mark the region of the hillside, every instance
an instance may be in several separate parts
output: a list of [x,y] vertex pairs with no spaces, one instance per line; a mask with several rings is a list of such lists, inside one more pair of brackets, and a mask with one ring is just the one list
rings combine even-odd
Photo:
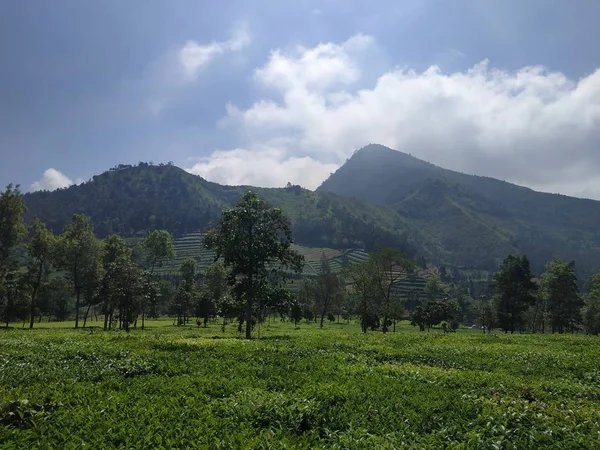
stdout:
[[25,195],[29,219],[39,216],[55,233],[59,233],[75,212],[90,216],[99,238],[115,232],[124,236],[143,236],[149,229],[167,229],[177,237],[209,228],[216,223],[222,210],[237,201],[246,190],[253,189],[271,205],[281,207],[292,222],[295,239],[300,244],[321,247],[374,249],[377,245],[398,247],[408,254],[415,255],[415,250],[408,238],[416,234],[396,213],[388,208],[354,199],[343,198],[331,193],[318,194],[295,186],[277,189],[256,188],[241,186],[225,186],[210,182],[171,165],[151,165],[143,163],[137,166],[114,169],[93,177],[89,182],[50,192],[36,192]]
[[329,192],[386,206],[403,218],[409,228],[420,230],[423,246],[437,261],[465,267],[493,268],[499,259],[508,252],[527,253],[539,272],[545,261],[555,256],[576,260],[580,273],[585,274],[600,269],[600,232],[597,226],[600,221],[600,202],[552,194],[540,193],[527,188],[490,178],[468,175],[441,168],[408,155],[379,145],[370,145],[358,151],[339,169],[316,190],[321,194]]

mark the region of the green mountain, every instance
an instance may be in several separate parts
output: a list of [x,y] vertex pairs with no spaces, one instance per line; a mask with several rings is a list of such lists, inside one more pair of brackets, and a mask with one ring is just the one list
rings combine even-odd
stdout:
[[314,192],[295,186],[268,189],[243,186],[226,186],[210,182],[171,165],[153,165],[121,166],[94,177],[89,182],[52,192],[38,192],[25,195],[30,219],[37,215],[58,233],[75,212],[90,216],[100,237],[115,233],[130,237],[143,236],[150,229],[165,228],[179,238],[191,233],[202,232],[216,223],[222,210],[237,201],[245,190],[253,189],[271,205],[281,207],[291,220],[296,241],[307,247],[372,250],[377,246],[394,246],[409,256],[467,271],[494,271],[500,260],[510,253],[524,253],[529,256],[536,271],[541,272],[544,263],[555,256],[576,260],[579,275],[585,276],[600,269],[600,202],[542,193],[490,178],[467,175],[441,168],[400,152],[378,145],[370,145],[358,151]]
[[510,252],[528,254],[537,270],[541,270],[543,263],[554,256],[576,260],[582,275],[600,269],[600,202],[537,192],[530,189],[487,177],[473,176],[441,168],[408,155],[380,145],[370,145],[358,151],[316,190],[321,194],[328,192],[385,206],[403,218],[408,228],[420,230],[419,244],[434,260],[456,266],[493,269],[499,260]]
[[415,255],[415,249],[408,240],[414,233],[396,212],[385,207],[327,193],[320,194],[294,186],[272,189],[243,186],[225,186],[207,181],[172,165],[151,165],[143,163],[136,166],[122,166],[93,177],[89,182],[51,192],[36,192],[25,195],[29,219],[38,216],[57,234],[71,218],[73,213],[84,213],[90,217],[100,238],[114,232],[126,236],[143,236],[149,229],[167,229],[177,237],[209,228],[217,221],[222,210],[237,201],[246,190],[252,189],[273,206],[281,207],[292,222],[295,239],[300,244],[319,247],[374,249],[377,245],[398,247],[408,254]]

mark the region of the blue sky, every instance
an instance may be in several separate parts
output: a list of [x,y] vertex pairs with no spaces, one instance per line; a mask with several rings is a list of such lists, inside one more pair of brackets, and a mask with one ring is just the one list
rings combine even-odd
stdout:
[[507,0],[307,1],[145,1],[23,0],[0,3],[0,184],[19,183],[25,189],[51,189],[86,179],[120,163],[168,161],[216,182],[280,186],[290,181],[313,189],[357,148],[375,141],[449,168],[503,179],[547,191],[600,199],[600,60],[599,1]]

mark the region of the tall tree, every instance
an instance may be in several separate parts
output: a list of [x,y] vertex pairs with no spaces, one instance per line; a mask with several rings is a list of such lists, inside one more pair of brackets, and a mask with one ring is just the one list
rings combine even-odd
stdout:
[[354,297],[354,313],[360,317],[362,332],[366,333],[369,327],[373,327],[378,321],[378,317],[381,297],[378,294],[377,277],[374,271],[374,267],[371,261],[366,262],[351,264],[345,268],[345,275],[351,285],[351,296]]
[[587,333],[596,335],[600,334],[600,273],[597,273],[589,278],[586,283],[585,306],[583,318],[584,325]]
[[332,272],[328,261],[323,253],[321,260],[321,271],[312,281],[309,285],[317,307],[320,313],[320,328],[323,328],[324,323],[324,319],[331,305],[341,288],[341,283],[339,277]]
[[416,263],[403,256],[399,251],[391,248],[380,248],[369,256],[373,269],[377,290],[381,298],[381,311],[383,319],[382,326],[382,330],[385,334],[389,328],[389,322],[393,319],[395,328],[395,321],[402,316],[403,310],[401,301],[396,289],[394,289],[395,285],[401,280],[407,277],[416,268]]
[[119,304],[120,285],[122,272],[130,262],[132,251],[121,237],[113,234],[105,238],[102,258],[103,272],[103,277],[101,283],[100,293],[103,301],[102,309],[104,316],[104,330],[110,328],[114,310]]
[[12,318],[14,306],[19,284],[17,271],[18,265],[16,258],[15,251],[27,234],[27,228],[24,221],[24,216],[27,209],[21,193],[18,186],[14,187],[10,183],[4,192],[0,193],[0,301],[5,297],[4,314],[7,327]]
[[145,251],[145,262],[151,274],[153,274],[156,267],[161,267],[164,262],[171,260],[175,257],[175,250],[172,236],[167,230],[154,230],[148,234],[142,243],[142,246]]
[[493,288],[496,294],[496,299],[497,320],[499,325],[507,334],[508,330],[512,333],[519,327],[523,320],[523,314],[532,303],[536,302],[535,293],[537,289],[537,284],[532,280],[533,276],[531,272],[530,262],[526,256],[516,256],[510,255],[501,262],[498,272],[494,275]]
[[540,284],[542,293],[545,299],[550,325],[553,333],[556,332],[562,333],[566,331],[574,331],[582,321],[581,312],[583,305],[583,301],[579,293],[575,271],[575,262],[566,262],[556,258],[546,264],[544,273]]
[[202,282],[198,307],[198,317],[204,317],[204,326],[206,327],[208,322],[209,316],[216,313],[217,306],[223,296],[227,294],[227,273],[222,262],[219,260],[206,268],[202,274]]
[[157,301],[158,293],[158,285],[159,281],[154,277],[154,271],[156,267],[162,267],[164,262],[172,260],[175,256],[175,249],[172,236],[167,230],[152,230],[146,237],[141,245],[145,252],[145,261],[146,265],[149,269],[148,275],[144,276],[144,294],[141,299],[142,329],[145,329],[145,315],[149,305],[153,305]]
[[56,239],[47,226],[36,217],[31,224],[32,237],[27,245],[28,259],[27,279],[30,295],[30,317],[29,328],[33,328],[34,324],[38,295],[44,279],[47,274],[47,270],[56,247]]
[[180,273],[182,280],[175,298],[176,305],[177,321],[177,325],[184,325],[186,324],[189,311],[197,291],[195,280],[197,269],[197,265],[195,260],[191,258],[187,258],[182,263],[180,267]]
[[298,272],[302,269],[303,257],[290,247],[293,242],[290,223],[279,208],[271,208],[255,193],[250,191],[245,193],[241,200],[232,208],[224,211],[216,229],[210,231],[204,239],[205,247],[216,252],[218,257],[222,257],[225,265],[230,271],[229,281],[236,296],[245,299],[246,309],[245,315],[246,327],[246,339],[252,339],[252,317],[256,302],[260,302],[266,288],[271,270],[270,264],[277,264]]
[[102,243],[95,237],[93,227],[88,217],[81,214],[74,214],[72,221],[65,226],[63,232],[59,238],[57,249],[57,266],[66,272],[67,277],[73,285],[76,297],[75,310],[75,328],[79,327],[79,309],[81,305],[81,296],[93,284],[97,283],[97,278],[101,274],[100,270],[102,253]]

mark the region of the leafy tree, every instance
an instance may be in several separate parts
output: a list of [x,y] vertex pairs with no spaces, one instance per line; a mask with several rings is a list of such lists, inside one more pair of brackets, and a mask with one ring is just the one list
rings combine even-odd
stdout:
[[261,302],[268,287],[269,265],[274,263],[298,272],[302,269],[303,256],[291,249],[292,235],[289,221],[278,208],[271,208],[255,193],[248,191],[233,208],[224,211],[216,229],[210,231],[203,240],[205,247],[216,252],[218,257],[222,257],[224,264],[230,271],[229,282],[236,297],[245,299],[246,338],[251,340],[253,310],[256,302]]
[[219,260],[206,268],[202,275],[202,283],[200,291],[200,296],[198,308],[198,317],[204,317],[204,326],[206,328],[209,316],[216,314],[217,305],[223,296],[227,294],[228,287],[227,280],[227,274],[223,263]]
[[393,319],[395,331],[395,320],[402,319],[403,309],[400,297],[394,289],[395,285],[413,271],[416,266],[414,262],[405,257],[398,251],[391,248],[381,248],[369,256],[370,263],[372,264],[372,272],[375,278],[375,282],[378,294],[381,298],[381,310],[383,318],[382,330],[384,333],[388,331],[388,322]]
[[423,305],[419,305],[412,311],[411,318],[411,324],[419,326],[420,331],[428,330],[437,325],[445,322],[447,328],[443,331],[453,331],[457,329],[459,324],[458,317],[460,309],[456,301],[452,300],[427,300]]
[[548,317],[552,331],[562,333],[567,330],[574,331],[582,321],[581,312],[583,305],[583,301],[579,293],[575,271],[575,262],[565,262],[557,258],[550,261],[546,264],[544,273],[540,284],[542,293],[545,299],[548,313]]
[[532,280],[533,276],[531,272],[530,262],[526,256],[516,256],[510,255],[501,262],[498,272],[494,275],[493,288],[496,294],[496,307],[498,324],[507,334],[508,330],[512,333],[520,326],[523,320],[523,313],[527,310],[529,306],[535,302],[535,293],[537,289],[537,284]]
[[27,273],[27,282],[30,294],[30,318],[29,327],[33,329],[37,305],[38,295],[44,281],[48,274],[48,268],[56,248],[56,239],[50,230],[36,217],[31,226],[32,235],[31,239],[27,245],[27,250],[29,258]]
[[600,334],[600,273],[597,273],[589,278],[586,283],[585,306],[583,317],[583,322],[587,333],[596,335]]
[[164,262],[171,260],[175,257],[175,250],[172,236],[167,230],[155,230],[150,232],[141,244],[145,252],[145,263],[149,267],[149,271],[152,275],[156,267],[161,267]]
[[360,317],[361,323],[361,328],[364,334],[378,321],[378,315],[381,297],[378,294],[377,277],[374,271],[374,266],[370,260],[362,263],[352,264],[345,268],[345,275],[351,284],[352,290],[352,294],[355,298],[355,313]]
[[27,228],[24,222],[24,216],[27,209],[21,193],[18,186],[14,187],[10,183],[4,192],[0,193],[0,300],[5,299],[4,308],[4,317],[7,327],[14,314],[14,307],[19,284],[17,271],[18,267],[15,251],[27,234]]
[[481,327],[484,334],[486,330],[490,333],[495,328],[496,324],[496,310],[493,305],[491,301],[484,296],[482,296],[475,306],[475,312],[476,324]]
[[116,279],[114,289],[116,298],[118,303],[120,324],[120,328],[124,329],[126,332],[130,332],[130,325],[134,322],[140,307],[141,297],[143,293],[142,288],[143,273],[137,265],[130,261],[126,260],[120,265],[120,269]]
[[320,274],[312,279],[308,284],[308,286],[315,301],[315,305],[320,312],[320,327],[323,328],[324,321],[325,317],[337,295],[341,289],[341,285],[340,278],[332,272],[328,261],[324,255],[322,255],[321,262],[321,270]]
[[296,328],[298,327],[298,323],[302,320],[303,316],[303,312],[302,308],[298,302],[296,302],[292,304],[290,312],[290,316],[293,321]]
[[428,301],[434,301],[438,300],[441,296],[445,296],[447,293],[447,287],[441,282],[440,278],[434,276],[427,278],[426,282],[425,291],[426,297]]
[[182,281],[175,297],[176,306],[177,322],[178,325],[185,325],[187,322],[189,312],[197,291],[195,280],[197,269],[197,264],[195,260],[191,258],[187,258],[182,263],[180,267],[180,273]]
[[120,289],[122,289],[122,279],[123,271],[127,269],[130,262],[132,251],[121,237],[113,234],[104,239],[104,243],[102,259],[102,263],[104,271],[101,283],[100,294],[103,300],[102,310],[104,315],[104,330],[109,329],[111,326],[114,309],[119,306],[120,300]]
[[74,289],[76,298],[75,309],[75,328],[79,327],[79,311],[82,293],[91,291],[90,287],[94,286],[97,282],[101,264],[102,252],[102,243],[95,237],[92,225],[89,218],[81,214],[75,214],[71,222],[66,225],[63,232],[59,238],[57,248],[57,266],[65,272]]

